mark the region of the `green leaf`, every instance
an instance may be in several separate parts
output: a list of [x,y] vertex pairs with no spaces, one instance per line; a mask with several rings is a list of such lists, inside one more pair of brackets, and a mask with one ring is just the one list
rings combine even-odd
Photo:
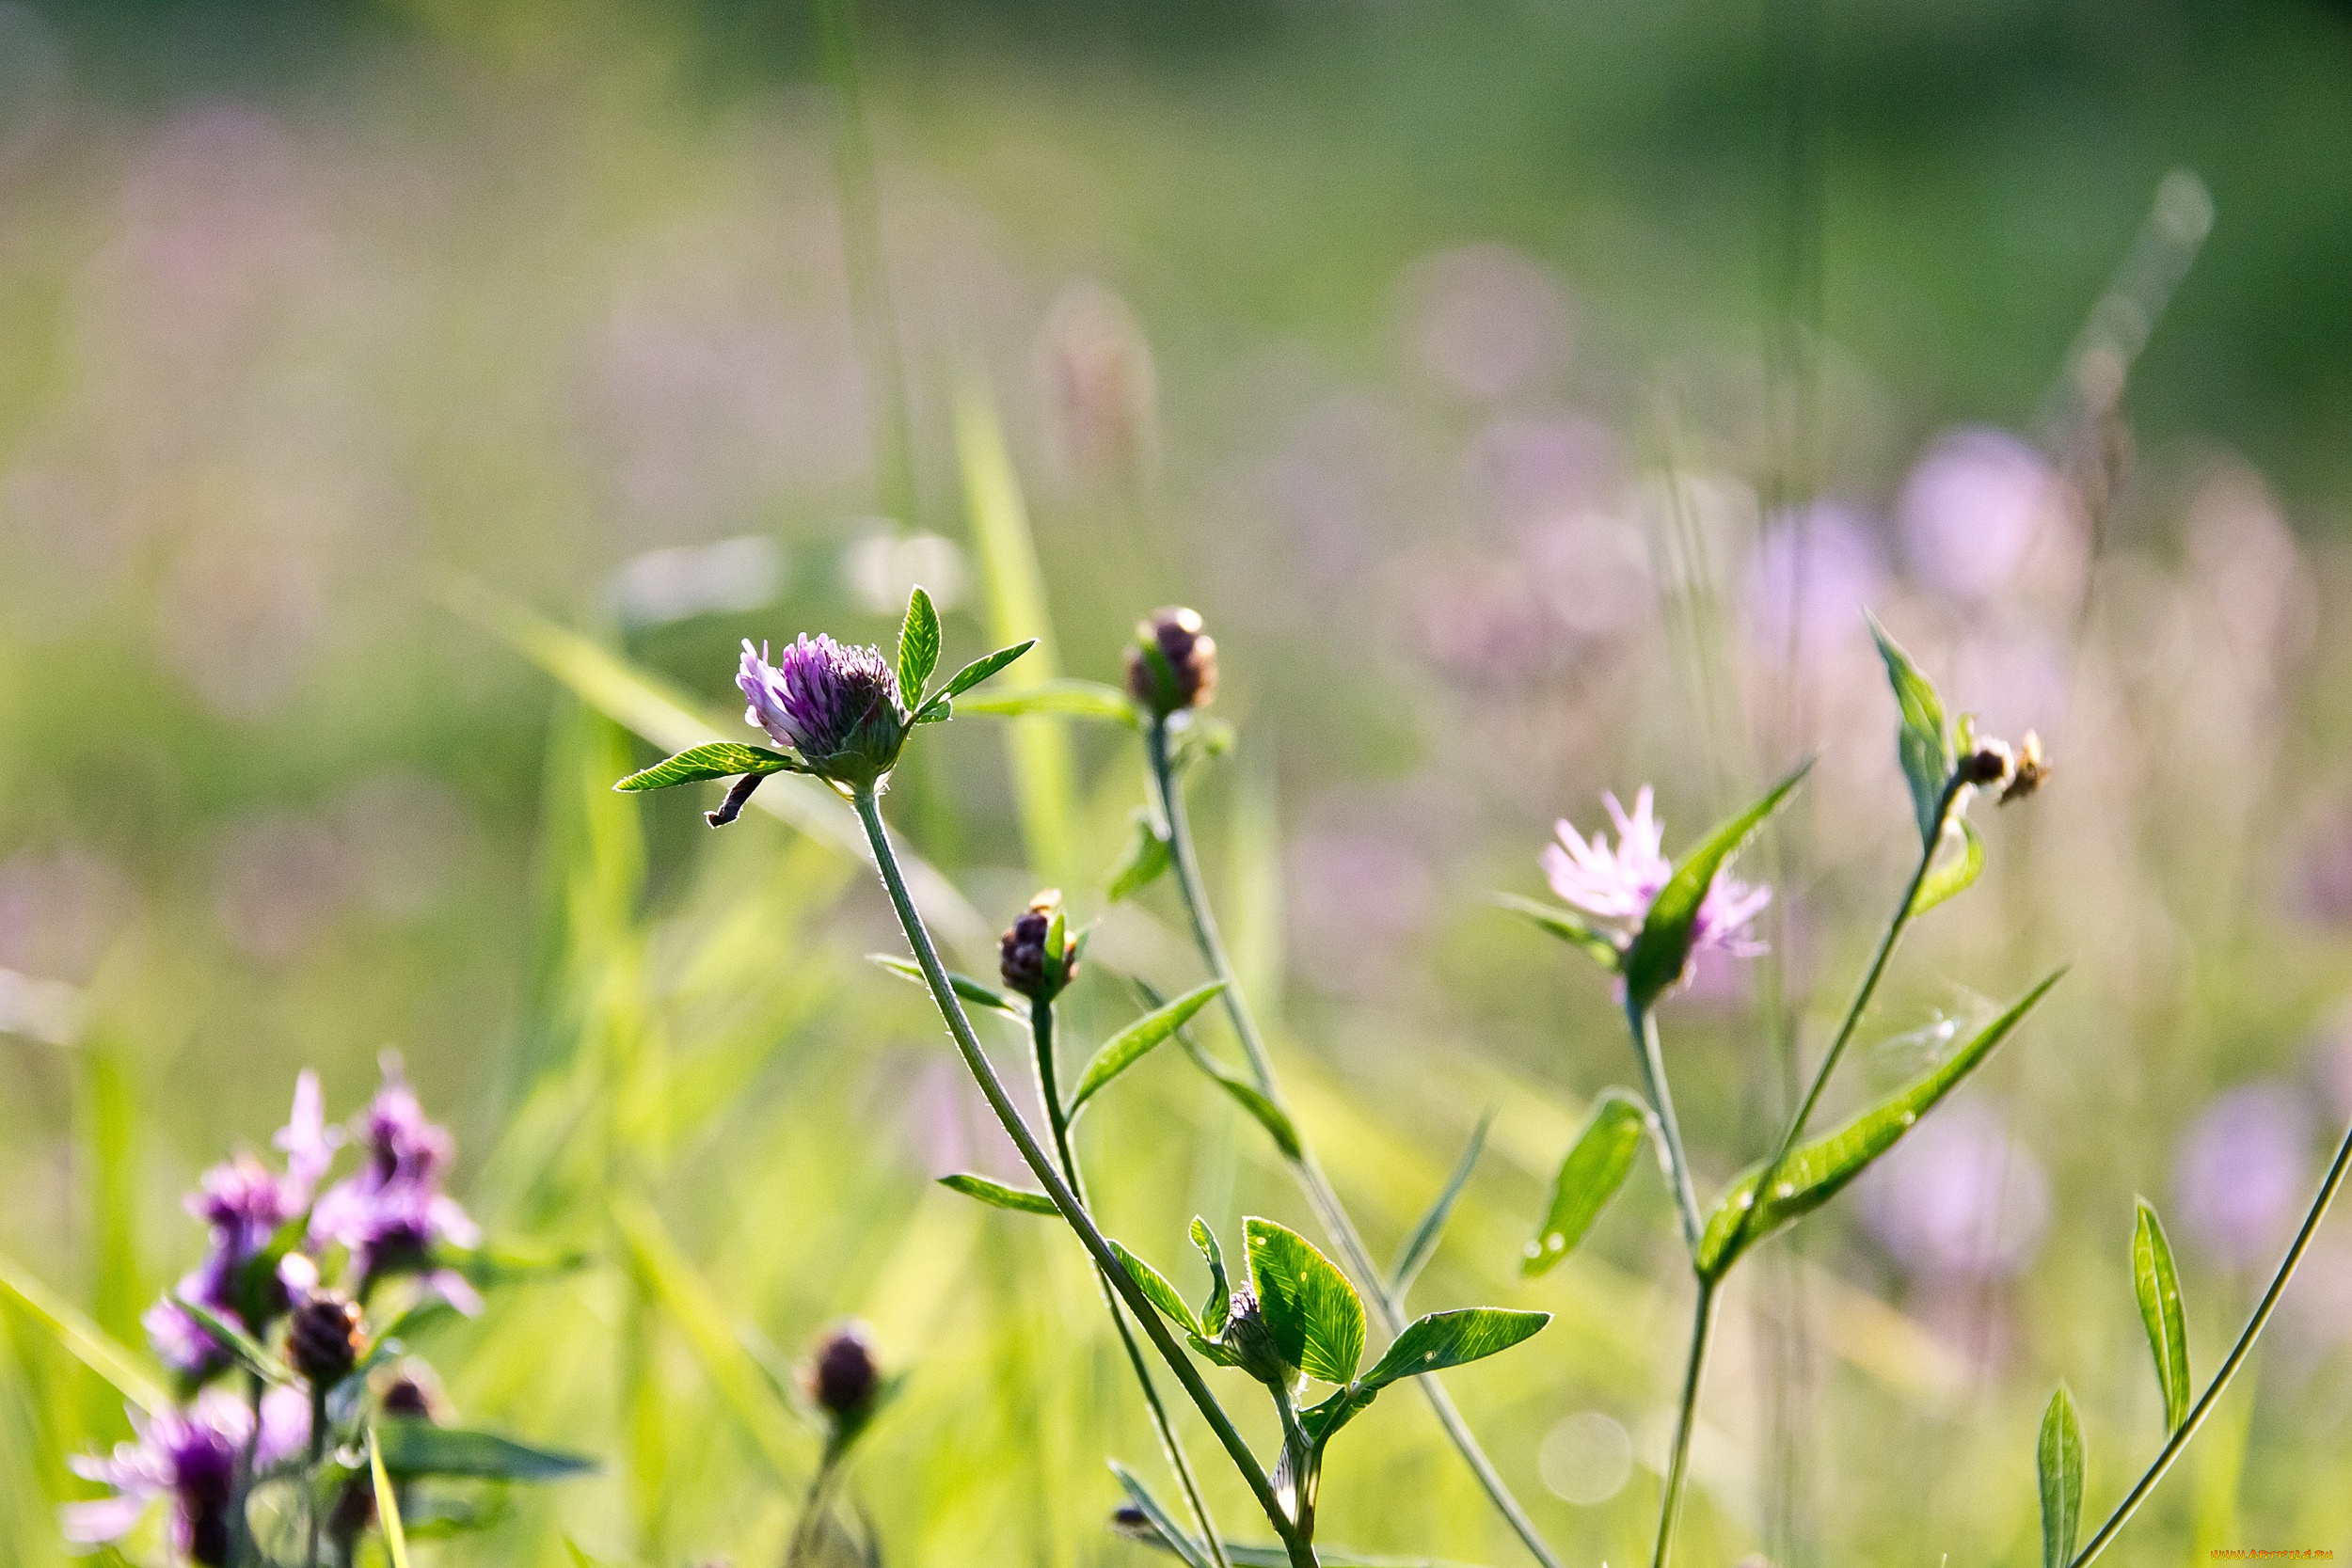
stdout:
[[[1026,1017],[1026,1009],[1022,1005],[965,974],[950,971],[948,977],[951,989],[964,1001],[1018,1017]],[[928,989],[928,981],[919,965],[913,960],[893,955],[876,953],[868,955],[869,959],[892,973]]]
[[1173,1285],[1150,1265],[1114,1239],[1106,1239],[1129,1275],[1160,1311],[1190,1334],[1207,1336],[1205,1327]]
[[1120,723],[1130,728],[1141,728],[1141,714],[1124,691],[1116,688],[1091,681],[1066,678],[1046,680],[1013,690],[963,699],[961,711],[1003,717],[1043,715]]
[[1254,1289],[1266,1324],[1284,1360],[1324,1382],[1343,1386],[1353,1381],[1364,1347],[1366,1325],[1362,1302],[1341,1271],[1297,1233],[1268,1220],[1250,1216],[1245,1220],[1246,1245]]
[[2173,1255],[2161,1224],[2153,1207],[2141,1198],[2137,1203],[2132,1251],[2134,1287],[2166,1406],[2168,1433],[2177,1432],[2186,1419],[2192,1399],[2184,1307]]
[[1230,1314],[1231,1288],[1219,1243],[1213,1230],[1202,1216],[1194,1216],[1188,1234],[1210,1270],[1212,1277],[1210,1293],[1198,1316],[1202,1333],[1207,1336],[1221,1334]]
[[233,1359],[248,1371],[273,1384],[294,1385],[300,1381],[291,1368],[242,1327],[206,1307],[176,1293],[170,1299],[230,1354]]
[[490,1432],[436,1425],[428,1420],[386,1418],[375,1427],[382,1463],[394,1476],[458,1476],[514,1481],[546,1481],[596,1470],[596,1462],[583,1456],[534,1447]]
[[2076,1414],[2068,1391],[2062,1384],[2052,1397],[2041,1425],[2037,1453],[2044,1568],[2067,1568],[2074,1554],[2080,1525],[2085,1460],[2085,1448]]
[[994,1207],[1024,1213],[1054,1215],[1059,1212],[1050,1198],[1041,1193],[1013,1188],[970,1173],[955,1173],[937,1179],[940,1185]]
[[910,710],[921,706],[923,690],[936,666],[941,649],[941,631],[937,613],[929,594],[919,585],[913,587],[898,639],[898,681],[901,702]]
[[1613,973],[1618,970],[1624,956],[1612,935],[1569,911],[1515,895],[1494,894],[1491,900],[1500,908],[1518,915],[1580,950]]
[[563,1540],[568,1555],[575,1568],[614,1568],[614,1565],[587,1552],[566,1535]]
[[410,1568],[398,1497],[392,1487],[381,1454],[377,1429],[372,1425],[368,1431],[369,1460],[377,1516],[385,1540],[386,1554],[392,1568]]
[[1621,968],[1626,980],[1629,1006],[1645,1010],[1682,976],[1690,957],[1697,915],[1717,873],[1780,806],[1809,771],[1813,760],[1806,759],[1744,812],[1717,826],[1681,860],[1650,906],[1641,928],[1624,955]]
[[[1718,1278],[1745,1249],[1826,1201],[1906,1134],[1913,1126],[1982,1063],[2064,974],[2063,967],[2050,974],[1924,1078],[1869,1108],[1835,1132],[1796,1147],[1782,1164],[1772,1193],[1758,1205],[1756,1189],[1770,1162],[1760,1162],[1737,1178],[1709,1218],[1699,1248],[1698,1270],[1703,1277]],[[1753,1205],[1760,1210],[1741,1232],[1742,1213]]]
[[1448,1181],[1401,1248],[1390,1271],[1390,1291],[1399,1301],[1435,1251],[1447,1221],[1482,1152],[1495,1113],[1490,1110],[1482,1117]]
[[809,772],[805,765],[791,756],[769,749],[733,742],[719,742],[695,746],[619,781],[612,788],[624,792],[638,792],[710,780],[771,774],[778,771]]
[[1522,1276],[1533,1278],[1549,1271],[1574,1249],[1625,1181],[1649,1128],[1651,1113],[1641,1101],[1620,1089],[1611,1089],[1598,1098],[1564,1158],[1556,1178],[1551,1204],[1534,1238],[1525,1245],[1521,1267]]
[[1475,1307],[1431,1313],[1408,1324],[1361,1381],[1363,1390],[1375,1390],[1400,1379],[1465,1364],[1501,1352],[1533,1336],[1550,1322],[1550,1313]]
[[1117,1460],[1110,1460],[1109,1466],[1137,1510],[1144,1515],[1145,1525],[1136,1537],[1179,1558],[1191,1568],[1214,1568],[1201,1547],[1163,1507],[1136,1475]]
[[1009,666],[1037,646],[1039,640],[1033,638],[995,650],[967,664],[944,687],[935,701],[945,701],[963,693]]
[[1089,1099],[1172,1034],[1224,990],[1224,982],[1216,981],[1199,987],[1140,1019],[1104,1045],[1089,1063],[1073,1096],[1070,1108],[1073,1117]]
[[1909,912],[1915,918],[1969,888],[1979,878],[1985,863],[1985,846],[1973,825],[1956,812],[1946,822],[1936,852],[1914,899]]
[[57,1295],[8,1256],[0,1253],[0,1293],[14,1299],[69,1354],[110,1386],[142,1412],[151,1413],[167,1408],[171,1402],[165,1388],[146,1372],[140,1361],[65,1299]]
[[1121,901],[1143,889],[1167,871],[1173,861],[1169,842],[1158,831],[1148,810],[1139,808],[1133,814],[1134,840],[1125,859],[1107,883],[1107,897],[1112,904]]
[[1901,714],[1898,738],[1899,758],[1911,791],[1923,847],[1934,842],[1943,795],[1957,764],[1946,713],[1936,689],[1877,619],[1865,611]]

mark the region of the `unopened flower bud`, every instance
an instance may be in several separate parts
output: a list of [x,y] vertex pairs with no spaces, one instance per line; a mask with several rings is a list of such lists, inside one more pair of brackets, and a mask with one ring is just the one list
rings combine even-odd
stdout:
[[423,1420],[437,1423],[445,1422],[451,1414],[433,1370],[421,1362],[405,1360],[381,1386],[379,1402],[382,1413],[389,1418]]
[[358,1304],[336,1291],[312,1292],[294,1308],[289,1323],[288,1349],[292,1364],[315,1389],[331,1388],[350,1373],[365,1345],[364,1317]]
[[1298,1369],[1288,1362],[1276,1342],[1254,1292],[1246,1288],[1232,1292],[1228,1319],[1219,1342],[1234,1358],[1235,1366],[1270,1387],[1288,1388],[1298,1380]]
[[1217,677],[1216,648],[1197,610],[1172,606],[1159,610],[1137,625],[1136,637],[1124,655],[1128,691],[1152,713],[1162,718],[1186,708],[1205,706],[1213,700]]
[[882,1380],[870,1333],[863,1323],[852,1321],[836,1327],[819,1340],[803,1370],[803,1384],[809,1398],[832,1418],[838,1433],[853,1433],[871,1415]]
[[1147,1541],[1157,1540],[1157,1533],[1149,1515],[1140,1506],[1131,1503],[1121,1505],[1114,1510],[1110,1521],[1112,1528],[1120,1534]]
[[2005,783],[2015,764],[2007,743],[1994,738],[1987,738],[1979,742],[1976,748],[1962,759],[1960,769],[1964,782],[1973,785],[1990,786]]
[[2038,733],[2028,730],[2014,763],[2013,772],[2000,797],[2000,803],[2005,804],[2034,793],[2048,777],[2053,766],[2048,759]]
[[1049,950],[1056,916],[1061,911],[1061,895],[1057,888],[1040,892],[1026,910],[1004,933],[1000,944],[1000,974],[1009,989],[1036,1002],[1049,1002],[1073,981],[1079,966],[1076,946],[1065,938],[1058,955]]

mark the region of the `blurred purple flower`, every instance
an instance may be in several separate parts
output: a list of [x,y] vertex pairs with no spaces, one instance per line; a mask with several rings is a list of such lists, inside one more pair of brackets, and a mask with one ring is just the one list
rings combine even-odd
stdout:
[[125,875],[110,862],[78,847],[67,846],[46,851],[24,848],[0,865],[0,966],[32,975],[79,983],[85,981],[135,910],[136,895]]
[[2033,1154],[2010,1133],[1998,1110],[1981,1101],[1964,1101],[1945,1106],[1921,1123],[1865,1177],[1861,1194],[1862,1217],[1872,1235],[1908,1273],[1940,1282],[1991,1281],[2013,1276],[2035,1256],[2049,1219],[2049,1180]]
[[1285,854],[1288,927],[1303,970],[1324,989],[1336,994],[1361,994],[1391,989],[1413,971],[1420,938],[1438,901],[1438,882],[1422,852],[1392,832],[1312,832],[1298,836]]
[[907,727],[896,673],[889,660],[875,647],[840,644],[822,633],[813,639],[803,632],[771,666],[765,646],[757,650],[745,639],[737,684],[748,700],[747,721],[765,730],[778,745],[791,748],[825,776],[851,785],[870,784],[894,765]]
[[[318,1181],[332,1162],[335,1140],[324,1124],[321,1092],[316,1073],[307,1070],[300,1075],[288,1125],[273,1136],[273,1144],[287,1155],[287,1170],[278,1174],[249,1153],[239,1155],[206,1171],[184,1208],[210,1231],[208,1252],[198,1267],[181,1278],[171,1293],[236,1322],[257,1335],[286,1303],[282,1281],[247,1279],[250,1269],[283,1227],[308,1211]],[[200,1380],[224,1365],[225,1350],[168,1296],[149,1309],[141,1320],[160,1358],[184,1376]]]
[[1899,513],[1907,562],[1913,575],[1925,584],[1960,599],[1990,598],[2013,583],[2044,531],[2062,515],[2059,479],[2038,451],[2019,437],[2000,430],[1980,427],[1957,430],[1942,436],[1913,470],[1900,495]]
[[[1629,816],[1612,793],[1602,798],[1620,837],[1613,849],[1604,832],[1596,832],[1588,843],[1565,818],[1554,824],[1560,843],[1545,847],[1539,861],[1556,895],[1624,939],[1630,940],[1673,872],[1672,863],[1662,854],[1662,825],[1653,814],[1653,789],[1644,785]],[[1716,949],[1734,957],[1754,957],[1767,949],[1750,934],[1750,924],[1771,900],[1770,888],[1752,887],[1719,870],[1703,901],[1692,931],[1692,955]]]
[[1748,564],[1741,597],[1742,618],[1752,648],[1768,659],[1794,658],[1807,664],[1865,636],[1864,610],[1884,594],[1888,567],[1873,522],[1865,513],[1827,501],[1799,513],[1783,513],[1772,519]]
[[1479,245],[1436,254],[1414,264],[1405,285],[1411,344],[1423,366],[1450,389],[1467,398],[1494,403],[1527,389],[1565,359],[1570,311],[1565,292],[1548,268],[1523,253],[1502,245]]
[[321,935],[352,889],[354,866],[348,847],[323,823],[290,814],[276,814],[243,822],[229,832],[220,851],[214,895],[214,914],[231,945],[244,955],[270,965],[291,962]]
[[388,1052],[383,1063],[384,1085],[354,1130],[362,1153],[362,1168],[321,1196],[312,1212],[310,1232],[313,1242],[347,1247],[361,1291],[387,1275],[421,1272],[429,1288],[469,1315],[480,1310],[480,1297],[463,1276],[451,1269],[434,1267],[435,1249],[444,1244],[469,1248],[480,1241],[479,1228],[457,1202],[439,1189],[454,1149],[447,1130],[427,1120],[414,1093],[403,1080],[398,1057]]
[[[134,1529],[153,1501],[168,1497],[172,1505],[170,1534],[177,1552],[208,1568],[229,1563],[231,1533],[230,1512],[238,1460],[254,1433],[254,1411],[245,1400],[222,1387],[202,1392],[187,1411],[130,1412],[136,1440],[118,1445],[111,1456],[79,1455],[68,1460],[74,1474],[114,1488],[115,1497],[65,1505],[60,1512],[62,1532],[70,1543],[91,1544],[116,1540]],[[303,1451],[309,1437],[310,1417],[308,1398],[297,1389],[278,1386],[262,1399],[254,1462],[259,1471]]]
[[2309,1164],[2312,1117],[2304,1099],[2285,1083],[2264,1082],[2233,1088],[2215,1099],[2190,1127],[2178,1147],[2174,1167],[2174,1192],[2184,1233],[2207,1257],[2227,1268],[2249,1269],[2274,1263],[2311,1197]]

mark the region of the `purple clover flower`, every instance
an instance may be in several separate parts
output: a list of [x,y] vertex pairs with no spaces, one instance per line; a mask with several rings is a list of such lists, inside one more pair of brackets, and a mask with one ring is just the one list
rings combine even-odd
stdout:
[[[1589,842],[1565,818],[1554,824],[1559,843],[1545,847],[1539,862],[1553,891],[1562,899],[1615,937],[1623,947],[1640,928],[1653,901],[1672,875],[1673,864],[1662,852],[1662,825],[1654,815],[1653,790],[1645,784],[1629,816],[1612,793],[1602,799],[1619,834],[1613,848],[1603,832],[1596,832]],[[1771,889],[1748,885],[1720,871],[1708,889],[1692,928],[1692,958],[1710,950],[1740,958],[1754,957],[1767,950],[1751,933],[1751,923],[1771,900]]]
[[[173,1294],[236,1321],[257,1335],[288,1303],[282,1279],[251,1279],[252,1264],[266,1252],[279,1230],[309,1210],[316,1184],[332,1162],[335,1140],[325,1125],[317,1074],[307,1070],[300,1075],[288,1125],[273,1136],[274,1145],[288,1155],[285,1173],[275,1173],[252,1154],[242,1154],[209,1169],[184,1204],[189,1213],[208,1226],[211,1245],[203,1261],[177,1283]],[[173,1300],[167,1298],[152,1307],[141,1320],[160,1358],[183,1376],[199,1382],[226,1365],[226,1350]]]
[[870,788],[894,767],[909,725],[895,670],[879,648],[838,644],[828,636],[801,634],[771,666],[765,649],[744,641],[738,683],[747,699],[746,721],[764,730],[778,745],[793,750],[819,775],[852,789]]
[[467,1248],[479,1243],[479,1228],[459,1204],[439,1188],[455,1148],[447,1130],[427,1119],[414,1093],[402,1077],[399,1057],[388,1052],[383,1062],[384,1085],[354,1129],[363,1155],[363,1167],[322,1195],[312,1212],[310,1232],[312,1243],[348,1248],[361,1293],[384,1275],[422,1272],[428,1286],[468,1315],[480,1311],[480,1297],[455,1271],[432,1268],[433,1251],[442,1243]]
[[[68,1541],[87,1545],[116,1540],[133,1530],[154,1501],[167,1497],[172,1504],[171,1537],[178,1554],[211,1568],[229,1562],[231,1504],[237,1461],[254,1432],[255,1414],[245,1400],[220,1387],[201,1393],[189,1409],[131,1414],[136,1440],[118,1445],[111,1456],[79,1455],[68,1461],[74,1474],[114,1488],[114,1497],[66,1505],[60,1510],[60,1528]],[[262,1397],[254,1459],[259,1471],[303,1452],[310,1436],[310,1402],[300,1390],[278,1386]]]

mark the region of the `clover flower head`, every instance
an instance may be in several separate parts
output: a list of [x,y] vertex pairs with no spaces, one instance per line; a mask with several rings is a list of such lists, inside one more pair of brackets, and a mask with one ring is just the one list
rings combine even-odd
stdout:
[[[273,1136],[273,1144],[287,1154],[287,1170],[277,1173],[251,1153],[242,1153],[207,1170],[183,1206],[210,1230],[210,1247],[201,1264],[180,1280],[173,1293],[259,1334],[288,1304],[282,1280],[249,1278],[249,1266],[269,1247],[279,1230],[309,1209],[316,1184],[332,1161],[335,1140],[325,1127],[317,1075],[306,1070],[299,1078],[289,1124]],[[226,1349],[172,1298],[152,1307],[141,1320],[160,1358],[186,1378],[199,1382],[227,1364]]]
[[310,1234],[312,1242],[347,1247],[358,1277],[363,1283],[392,1273],[423,1273],[428,1286],[469,1315],[480,1309],[479,1296],[460,1274],[432,1265],[438,1245],[473,1246],[479,1240],[479,1228],[458,1203],[439,1189],[454,1149],[447,1130],[428,1120],[402,1075],[398,1056],[388,1052],[383,1061],[384,1085],[358,1120],[357,1130],[365,1157],[360,1169],[322,1195],[311,1212]]
[[[1554,894],[1627,944],[1638,931],[1651,905],[1671,876],[1674,867],[1662,850],[1663,827],[1655,815],[1653,789],[1645,785],[1629,815],[1613,793],[1602,798],[1619,836],[1613,847],[1603,832],[1596,832],[1588,842],[1565,818],[1555,823],[1558,843],[1546,847],[1539,861]],[[1767,950],[1752,934],[1751,924],[1771,900],[1771,889],[1751,886],[1720,871],[1708,888],[1692,928],[1692,956],[1713,949],[1733,957],[1753,957]]]
[[870,788],[893,768],[910,727],[894,667],[877,647],[838,644],[828,636],[803,634],[771,665],[765,644],[757,649],[745,640],[737,684],[747,698],[746,721],[762,729],[780,746],[794,750],[819,776],[851,788]]
[[132,1411],[135,1440],[118,1445],[111,1455],[80,1455],[68,1462],[76,1475],[113,1488],[114,1497],[63,1506],[60,1524],[69,1542],[90,1544],[116,1540],[133,1530],[154,1501],[167,1498],[172,1505],[171,1536],[179,1555],[210,1568],[229,1562],[231,1521],[229,1516],[238,1459],[251,1439],[257,1471],[301,1453],[309,1439],[310,1403],[300,1390],[274,1387],[261,1402],[258,1439],[251,1406],[227,1389],[208,1389],[186,1410],[163,1410],[147,1417]]

